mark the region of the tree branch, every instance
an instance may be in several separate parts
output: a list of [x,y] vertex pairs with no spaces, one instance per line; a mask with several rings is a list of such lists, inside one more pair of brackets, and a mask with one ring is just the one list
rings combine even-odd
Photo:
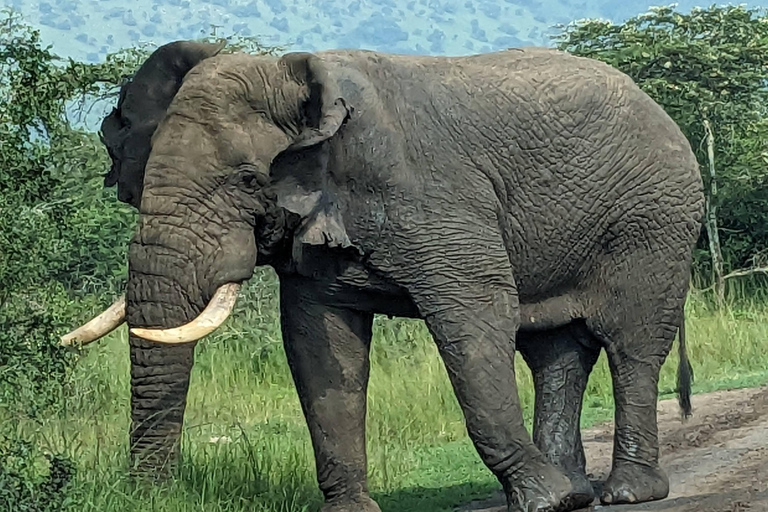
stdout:
[[[732,278],[749,276],[755,274],[761,273],[768,274],[768,267],[752,267],[754,268],[741,269],[733,271],[723,276],[723,281],[727,281],[727,280]],[[701,292],[706,292],[711,290],[716,286],[713,284],[708,287],[698,290]]]

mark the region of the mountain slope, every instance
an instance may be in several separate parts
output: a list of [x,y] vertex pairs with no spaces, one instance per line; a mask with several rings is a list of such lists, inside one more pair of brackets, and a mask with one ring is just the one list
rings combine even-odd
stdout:
[[[108,52],[145,42],[160,44],[177,39],[196,38],[211,34],[214,26],[219,35],[237,34],[258,36],[264,44],[281,46],[293,50],[315,50],[340,47],[369,49],[402,53],[422,53],[438,55],[457,55],[484,52],[515,46],[548,45],[553,25],[587,17],[599,17],[619,21],[646,11],[650,5],[667,2],[651,2],[645,0],[275,0],[136,0],[129,2],[117,0],[3,0],[3,4],[21,13],[27,21],[41,30],[44,39],[61,56],[94,62],[102,60]],[[701,1],[684,0],[678,3],[681,10],[688,10]],[[749,5],[768,5],[768,0],[762,0]]]

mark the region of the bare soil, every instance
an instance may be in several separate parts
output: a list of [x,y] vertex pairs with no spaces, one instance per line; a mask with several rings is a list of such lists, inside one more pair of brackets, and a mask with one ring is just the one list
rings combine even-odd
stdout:
[[[588,510],[611,512],[636,511],[693,512],[768,512],[768,386],[760,388],[718,392],[693,396],[694,417],[683,423],[676,400],[666,400],[659,403],[659,427],[661,450],[661,463],[670,478],[670,495],[666,500],[637,505],[600,506],[597,500]],[[584,431],[583,437],[588,463],[588,470],[598,489],[610,471],[613,438],[613,423],[606,423]],[[472,503],[459,509],[460,512],[506,512],[504,496],[500,493],[490,499]]]

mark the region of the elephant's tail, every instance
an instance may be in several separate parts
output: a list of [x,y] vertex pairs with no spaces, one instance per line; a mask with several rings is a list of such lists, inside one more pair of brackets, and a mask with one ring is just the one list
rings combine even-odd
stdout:
[[685,335],[685,312],[683,314],[679,330],[678,342],[679,356],[679,361],[677,377],[677,385],[678,401],[682,411],[683,419],[689,419],[692,415],[691,389],[694,378],[693,369],[688,356]]

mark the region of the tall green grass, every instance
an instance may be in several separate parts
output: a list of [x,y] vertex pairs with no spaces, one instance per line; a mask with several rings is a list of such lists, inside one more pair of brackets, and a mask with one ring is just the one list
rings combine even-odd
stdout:
[[[129,417],[129,363],[126,331],[122,328],[101,342],[86,348],[73,376],[70,396],[56,413],[40,423],[19,421],[15,426],[24,437],[41,441],[52,451],[66,453],[77,462],[78,472],[71,489],[77,510],[107,512],[146,512],[239,511],[286,512],[316,510],[321,500],[316,486],[310,441],[282,349],[274,277],[266,271],[254,278],[227,327],[198,345],[185,421],[182,471],[177,481],[159,488],[138,486],[125,479]],[[462,417],[438,354],[421,321],[376,319],[373,347],[368,421],[370,482],[373,493],[385,511],[448,511],[460,503],[486,494],[498,486],[482,464],[465,434]],[[694,295],[689,301],[687,315],[688,348],[696,370],[696,392],[732,387],[757,385],[768,381],[768,351],[764,350],[768,327],[768,307],[755,303],[736,303],[723,312],[713,313],[705,302]],[[612,418],[611,383],[603,356],[592,374],[585,402],[584,425]],[[518,358],[518,379],[527,422],[532,416],[532,382],[526,365]],[[663,397],[674,394],[677,359],[674,352],[663,369],[660,388]]]

